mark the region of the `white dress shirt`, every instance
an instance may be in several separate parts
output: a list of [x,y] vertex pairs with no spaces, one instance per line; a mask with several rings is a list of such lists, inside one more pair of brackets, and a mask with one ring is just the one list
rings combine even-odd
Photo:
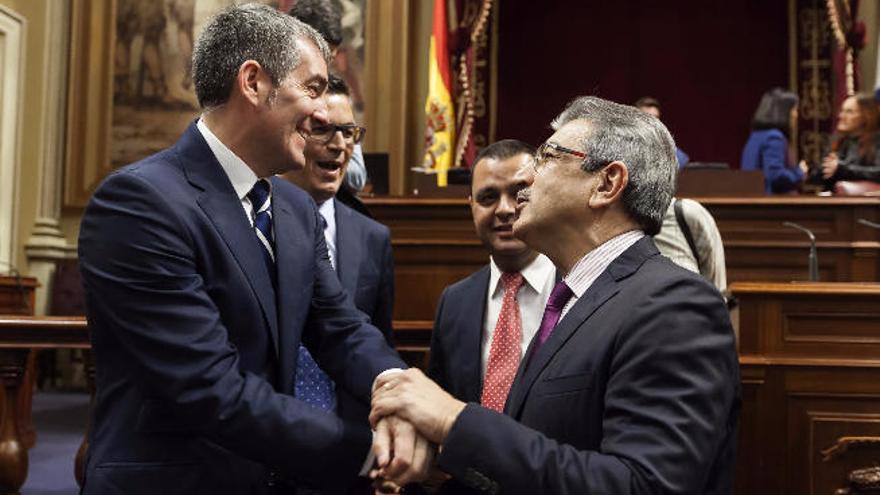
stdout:
[[324,231],[327,248],[331,264],[335,270],[337,267],[336,229],[335,218],[335,203],[332,198],[323,202],[319,207],[319,212],[326,222],[327,226]]
[[[235,191],[241,202],[242,206],[251,225],[254,226],[254,207],[247,196],[259,179],[253,171],[241,158],[236,155],[214,135],[201,118],[197,121],[197,127],[229,179]],[[267,181],[270,187],[271,194],[271,181]]]
[[[522,326],[521,355],[525,355],[526,350],[539,327],[547,301],[555,283],[555,266],[546,256],[539,254],[535,259],[521,271],[525,282],[517,294],[517,301],[519,306]],[[485,375],[495,329],[503,303],[504,288],[500,280],[502,272],[490,257],[490,271],[489,288],[487,296],[487,309],[484,319],[484,329],[481,346],[481,367],[483,379]]]
[[642,230],[632,230],[624,233],[610,239],[589,252],[576,263],[572,269],[563,279],[574,294],[560,313],[560,322],[577,301],[590,287],[615,259],[645,235]]

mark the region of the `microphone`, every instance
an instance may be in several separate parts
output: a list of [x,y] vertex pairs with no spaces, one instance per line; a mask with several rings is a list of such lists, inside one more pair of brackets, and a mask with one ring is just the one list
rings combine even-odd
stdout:
[[808,259],[809,267],[809,280],[814,282],[819,280],[818,271],[818,264],[816,247],[815,242],[815,237],[812,231],[796,223],[786,221],[782,224],[787,227],[791,227],[806,233],[809,237],[810,241],[810,250]]
[[857,220],[858,223],[876,229],[880,229],[880,224],[873,222],[863,218],[861,218]]

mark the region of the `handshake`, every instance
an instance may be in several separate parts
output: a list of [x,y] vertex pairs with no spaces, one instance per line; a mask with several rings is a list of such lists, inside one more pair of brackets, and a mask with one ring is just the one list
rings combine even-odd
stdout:
[[458,416],[466,404],[454,398],[416,368],[404,371],[380,375],[376,380],[372,394],[370,422],[374,429],[373,453],[376,457],[376,464],[369,476],[375,480],[374,484],[380,492],[395,493],[408,483],[425,481],[429,478],[441,477],[433,462],[439,446],[443,444]]

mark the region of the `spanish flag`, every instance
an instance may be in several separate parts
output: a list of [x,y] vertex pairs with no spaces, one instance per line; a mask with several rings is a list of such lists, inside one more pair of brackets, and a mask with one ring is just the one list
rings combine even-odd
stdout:
[[427,122],[425,135],[426,143],[426,151],[422,168],[436,170],[438,177],[438,186],[443,187],[447,186],[447,170],[452,166],[455,147],[455,113],[451,96],[452,88],[451,84],[452,78],[449,62],[446,0],[434,0],[433,27],[430,43],[429,76],[429,86],[425,109]]

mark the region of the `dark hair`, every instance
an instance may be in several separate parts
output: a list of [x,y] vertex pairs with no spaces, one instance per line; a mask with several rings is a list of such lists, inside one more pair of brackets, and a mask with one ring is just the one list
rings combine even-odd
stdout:
[[340,8],[331,0],[297,0],[289,11],[290,15],[309,25],[319,32],[329,44],[335,47],[339,46],[343,40],[343,32]]
[[491,144],[482,149],[477,155],[472,164],[472,172],[480,161],[486,158],[498,160],[504,160],[522,154],[534,155],[535,151],[534,147],[522,141],[511,139],[504,139]]
[[329,74],[328,76],[327,95],[341,95],[350,96],[350,89],[348,85],[342,78],[338,76],[333,74]]
[[[864,161],[873,162],[875,155],[875,151],[878,129],[880,129],[880,110],[873,94],[869,93],[859,93],[851,96],[855,101],[862,116],[864,124],[862,128],[853,136],[858,138],[859,142],[859,155]],[[847,135],[836,135],[832,144],[832,150],[837,152]]]
[[634,105],[636,108],[651,107],[657,108],[659,111],[661,108],[660,102],[655,98],[648,96],[639,98]]
[[752,121],[752,130],[777,129],[781,131],[789,138],[792,131],[790,128],[790,116],[792,109],[798,105],[798,96],[794,93],[776,87],[764,93],[754,114]]
[[265,5],[246,4],[230,7],[215,15],[201,31],[193,49],[192,76],[198,101],[202,108],[209,109],[225,104],[229,98],[240,67],[247,60],[256,60],[269,77],[275,87],[301,62],[302,55],[297,40],[310,41],[316,46],[324,59],[328,61],[330,52],[325,41],[318,32],[306,24]]

